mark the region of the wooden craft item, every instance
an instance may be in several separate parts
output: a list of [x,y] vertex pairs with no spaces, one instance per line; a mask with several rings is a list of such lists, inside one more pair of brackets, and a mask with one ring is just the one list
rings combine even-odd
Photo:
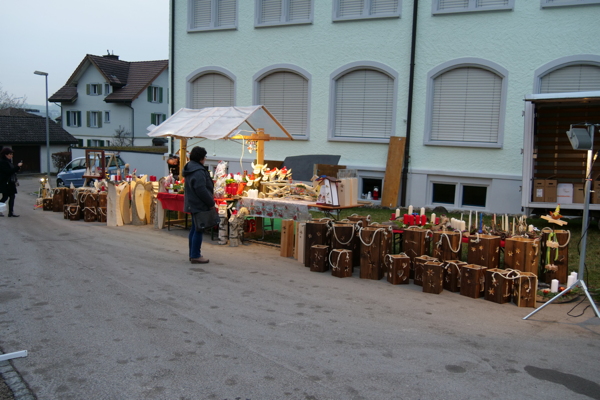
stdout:
[[489,268],[499,268],[501,236],[479,234],[481,235],[473,235],[469,237],[467,261],[470,264],[480,265]]
[[365,279],[380,280],[383,276],[385,266],[384,263],[384,258],[385,254],[381,251],[385,246],[385,228],[368,227],[360,230],[359,233],[359,238],[361,242],[360,273],[360,278]]
[[86,208],[94,208],[94,209],[98,207],[98,198],[99,198],[98,194],[94,193],[86,193],[83,198],[84,198],[84,202],[83,206]]
[[518,307],[536,307],[536,301],[538,281],[536,274],[529,272],[521,272],[518,277],[514,280],[512,300]]
[[44,198],[42,203],[42,207],[43,211],[53,211],[53,198]]
[[410,257],[412,262],[414,263],[416,257],[430,254],[429,247],[429,241],[427,238],[427,230],[418,228],[409,228],[404,230],[403,237],[403,251]]
[[54,190],[53,199],[53,211],[56,212],[64,212],[64,207],[66,196],[66,188],[57,188]]
[[501,304],[510,302],[513,289],[513,280],[511,274],[516,275],[518,274],[510,270],[505,270],[492,268],[485,271],[485,292],[484,297],[486,300]]
[[132,224],[137,226],[146,224],[146,210],[145,203],[144,199],[146,194],[146,189],[143,183],[138,179],[133,187],[132,185],[132,199],[131,203],[132,207]]
[[97,220],[97,207],[85,207],[84,212],[84,221],[87,222],[96,222]]
[[352,265],[360,265],[360,241],[356,233],[355,224],[347,222],[332,222],[332,234],[331,238],[332,244],[332,248],[339,249],[347,249],[352,251],[353,256]]
[[394,255],[389,254],[384,258],[386,269],[386,277],[388,282],[394,285],[405,284],[409,284],[410,280],[409,281],[411,266],[411,262],[410,257],[403,253]]
[[165,220],[166,212],[162,206],[162,202],[156,199],[157,194],[165,191],[165,179],[163,176],[158,182],[154,182],[153,188],[154,192],[155,200],[156,206],[155,204],[154,222],[155,228],[160,229],[164,229],[165,225]]
[[460,292],[461,272],[461,268],[468,263],[458,260],[446,260],[444,263],[444,278],[443,289],[453,292]]
[[442,262],[429,261],[424,264],[423,279],[422,285],[424,293],[440,294],[443,290],[444,270]]
[[309,260],[310,258],[310,271],[315,272],[324,272],[328,271],[329,267],[329,245],[311,245]]
[[122,219],[122,223],[125,225],[131,224],[132,220],[132,214],[130,196],[130,190],[132,186],[129,182],[124,182],[120,185],[121,189],[119,193],[119,205]]
[[541,218],[551,223],[558,224],[556,225],[563,226],[568,224],[568,222],[560,219],[556,219],[549,215],[544,215],[546,216],[541,216]]
[[512,269],[524,272],[529,272],[534,274],[537,276],[539,268],[540,254],[540,238],[532,239],[521,237],[506,238],[505,244],[504,265],[505,269]]
[[81,219],[81,213],[82,215],[80,208],[79,203],[73,203],[69,205],[68,212],[68,219],[72,221],[77,221]]
[[107,222],[107,208],[105,207],[97,207],[97,218],[98,222],[105,223]]
[[76,202],[77,200],[75,196],[76,193],[74,189],[72,188],[66,188],[65,203],[66,204],[71,204]]
[[423,274],[425,270],[425,264],[428,262],[436,262],[440,261],[436,258],[425,255],[420,256],[416,257],[412,260],[412,276],[415,285],[423,286]]
[[112,227],[117,226],[117,204],[118,199],[117,192],[117,185],[113,182],[109,181],[107,184],[107,222],[106,220],[107,225]]
[[479,298],[484,296],[485,286],[485,270],[488,269],[484,266],[468,264],[461,267],[461,273],[460,294],[472,298]]
[[310,258],[308,255],[310,254],[310,250],[313,245],[329,245],[330,241],[330,225],[328,221],[307,221],[305,229],[306,234],[305,243],[305,266],[310,268]]
[[462,235],[460,232],[452,231],[434,231],[432,239],[432,256],[439,259],[440,261],[460,259],[462,252]]
[[353,223],[356,223],[362,228],[368,227],[371,221],[371,219],[370,215],[364,216],[354,215],[352,215],[347,217],[347,221],[348,220]]
[[143,197],[143,204],[145,211],[146,221],[147,225],[152,223],[152,215],[151,211],[153,199],[152,193],[153,189],[153,182],[144,182],[143,185],[145,189]]
[[375,228],[379,228],[383,229],[383,235],[381,239],[381,247],[380,251],[382,261],[386,255],[392,253],[393,246],[392,242],[393,238],[393,225],[374,223],[368,227]]
[[566,284],[568,276],[568,263],[569,259],[568,244],[570,240],[570,235],[569,231],[563,230],[554,230],[556,241],[548,248],[548,239],[550,235],[550,232],[543,232],[541,238],[540,244],[541,264],[541,269],[543,273],[543,279],[547,284],[551,283],[553,279],[557,279],[561,283]]
[[353,261],[352,250],[346,249],[333,249],[329,255],[329,264],[332,270],[332,276],[341,278],[348,277],[352,277],[353,271]]
[[293,255],[294,239],[294,221],[290,219],[286,220],[281,220],[281,231],[280,254],[281,257],[290,257]]
[[305,247],[306,233],[306,222],[298,222],[296,225],[296,232],[294,253],[294,257],[302,264],[304,264],[305,254],[305,250],[304,252]]
[[68,211],[69,207],[69,204],[65,204],[63,207],[63,213],[64,219],[68,219],[69,217]]

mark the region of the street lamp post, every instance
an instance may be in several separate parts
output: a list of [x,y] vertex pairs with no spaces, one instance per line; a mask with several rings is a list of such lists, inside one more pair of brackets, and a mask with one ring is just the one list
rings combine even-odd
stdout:
[[50,182],[50,150],[49,119],[48,95],[48,73],[40,71],[34,71],[34,74],[44,76],[45,78],[46,100],[46,142],[47,174],[47,182]]

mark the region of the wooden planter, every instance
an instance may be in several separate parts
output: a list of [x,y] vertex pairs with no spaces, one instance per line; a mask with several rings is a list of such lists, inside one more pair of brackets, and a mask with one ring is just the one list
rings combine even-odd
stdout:
[[329,252],[329,245],[313,245],[311,247],[309,259],[310,263],[310,271],[315,272],[324,272],[328,271],[329,267],[329,258],[328,260]]
[[444,271],[443,262],[429,261],[424,264],[423,281],[423,292],[428,293],[436,294],[440,294],[443,290]]
[[461,268],[461,279],[460,294],[472,298],[479,298],[484,296],[485,286],[485,273],[486,267],[472,264],[467,264]]
[[521,237],[515,237],[513,238],[507,238],[505,242],[505,248],[504,265],[505,269],[513,269],[525,272],[529,272],[534,274],[537,276],[539,267],[540,255],[540,240]]
[[410,275],[411,263],[410,257],[403,253],[396,255],[388,254],[384,259],[386,270],[385,274],[388,282],[394,285],[403,284],[408,284]]
[[329,264],[332,270],[332,276],[342,278],[347,277],[351,277],[353,273],[353,261],[352,250],[346,249],[333,249],[329,255]]
[[468,264],[462,261],[456,260],[446,260],[444,263],[444,276],[443,289],[453,292],[460,292],[461,272],[461,268]]
[[432,245],[432,256],[439,259],[440,261],[460,259],[462,251],[462,235],[460,232],[450,231],[437,231],[433,232]]
[[480,234],[482,235],[473,235],[469,238],[467,262],[470,264],[480,265],[489,268],[499,268],[501,236],[498,236]]

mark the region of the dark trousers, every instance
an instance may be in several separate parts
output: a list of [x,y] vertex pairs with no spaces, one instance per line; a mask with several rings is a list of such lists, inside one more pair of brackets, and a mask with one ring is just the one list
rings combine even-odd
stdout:
[[9,200],[8,203],[9,215],[14,213],[14,207],[15,197],[15,193],[11,193],[13,194],[3,194],[1,199],[0,200],[1,203],[5,203],[7,199]]

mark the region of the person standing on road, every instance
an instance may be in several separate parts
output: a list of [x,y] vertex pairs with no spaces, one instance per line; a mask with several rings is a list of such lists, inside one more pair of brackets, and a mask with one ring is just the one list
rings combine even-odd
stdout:
[[[8,217],[19,217],[19,215],[14,214],[14,205],[18,182],[17,177],[17,173],[22,165],[21,161],[15,167],[12,162],[14,154],[12,148],[5,147],[0,152],[0,193],[2,193],[1,203],[5,203],[8,199],[8,210],[9,212]],[[1,217],[4,215],[0,213]]]
[[208,170],[204,165],[206,158],[207,151],[202,147],[195,146],[191,151],[189,156],[190,160],[185,166],[182,173],[184,180],[184,211],[192,214],[192,222],[189,237],[189,259],[192,264],[201,263],[207,263],[210,261],[201,255],[201,248],[203,236],[203,231],[197,232],[194,220],[193,214],[204,211],[208,211],[215,206],[213,193],[214,185]]

